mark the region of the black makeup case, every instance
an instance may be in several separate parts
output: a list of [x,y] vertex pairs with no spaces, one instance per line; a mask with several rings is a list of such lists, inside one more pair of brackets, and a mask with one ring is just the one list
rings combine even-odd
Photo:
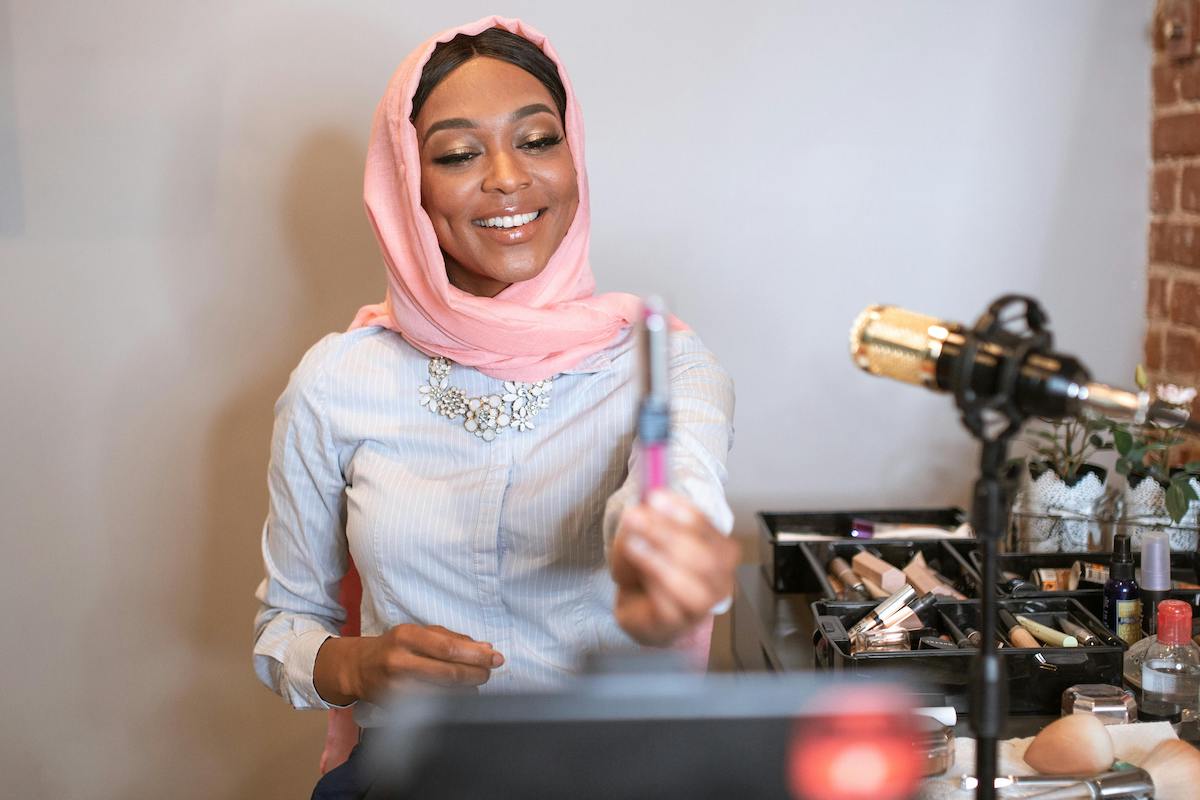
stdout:
[[814,570],[812,558],[806,557],[802,551],[805,545],[826,544],[822,542],[788,541],[780,537],[788,533],[815,534],[844,538],[848,542],[880,547],[886,542],[895,542],[899,540],[852,537],[856,521],[864,520],[881,525],[916,525],[955,528],[965,520],[964,511],[954,507],[938,508],[874,509],[810,512],[759,512],[757,516],[760,534],[760,559],[767,582],[776,592],[828,592],[833,597],[822,566]]
[[[1095,634],[1102,642],[1095,646],[1020,648],[1012,646],[999,619],[996,627],[1006,646],[998,651],[1005,664],[1009,714],[1060,714],[1062,691],[1079,683],[1121,684],[1124,643],[1105,629],[1100,620],[1072,597],[1043,597],[999,600],[997,606],[1015,614],[1021,614],[1046,625],[1065,615]],[[852,653],[848,630],[877,605],[871,602],[852,604],[817,601],[811,604],[816,624],[814,643],[816,669],[878,679],[883,671],[900,672],[923,690],[944,694],[947,703],[962,713],[969,713],[969,684],[975,648],[929,649]],[[922,637],[946,633],[953,637],[966,626],[980,629],[980,603],[976,601],[940,601],[919,615],[926,628],[909,633],[914,648]]]
[[850,563],[860,547],[865,547],[896,568],[902,570],[917,553],[921,553],[927,563],[946,579],[950,586],[971,599],[978,598],[977,588],[981,581],[970,565],[969,554],[979,544],[973,539],[935,540],[910,540],[885,539],[841,542],[800,542],[799,552],[810,574],[815,577],[815,591],[833,605],[855,604],[859,601],[838,600],[835,592],[828,580],[827,567],[832,558],[839,557]]

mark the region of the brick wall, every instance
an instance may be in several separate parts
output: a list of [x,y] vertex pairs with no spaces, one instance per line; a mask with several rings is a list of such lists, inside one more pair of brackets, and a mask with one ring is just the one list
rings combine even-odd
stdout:
[[[1144,361],[1154,382],[1171,382],[1186,386],[1200,386],[1200,0],[1158,0],[1154,24],[1152,155],[1153,163],[1150,178],[1150,220],[1148,246],[1147,330]],[[1200,458],[1200,443],[1184,455],[1189,459]],[[1200,417],[1200,398],[1193,412]]]

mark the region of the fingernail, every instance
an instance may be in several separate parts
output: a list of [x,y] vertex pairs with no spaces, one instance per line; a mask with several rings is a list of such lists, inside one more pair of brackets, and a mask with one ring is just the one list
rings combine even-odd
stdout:
[[652,551],[652,547],[646,539],[639,535],[632,535],[628,537],[628,546],[630,550],[637,555],[644,556],[650,555]]
[[499,653],[493,653],[491,660],[491,664],[493,668],[500,667],[504,662],[503,656]]
[[676,495],[663,490],[656,490],[650,494],[648,501],[651,507],[663,514],[679,522],[687,522],[689,517],[688,509],[684,506]]

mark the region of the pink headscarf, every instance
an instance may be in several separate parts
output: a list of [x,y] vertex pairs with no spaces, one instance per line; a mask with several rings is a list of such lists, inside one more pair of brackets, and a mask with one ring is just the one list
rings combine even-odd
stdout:
[[[634,295],[615,293],[594,295],[595,283],[589,263],[590,214],[582,116],[570,82],[556,52],[544,35],[519,20],[491,16],[435,35],[411,53],[396,71],[376,112],[367,155],[364,200],[389,270],[389,288],[386,302],[361,308],[350,328],[375,325],[396,331],[421,352],[446,358],[502,380],[536,381],[563,371],[612,343],[621,330],[639,318],[640,302]],[[411,122],[412,100],[423,68],[436,46],[461,34],[474,35],[498,26],[537,44],[556,65],[566,93],[565,134],[578,178],[580,200],[573,222],[545,269],[533,279],[512,284],[492,298],[473,296],[450,285],[434,228],[421,205],[419,145]]]

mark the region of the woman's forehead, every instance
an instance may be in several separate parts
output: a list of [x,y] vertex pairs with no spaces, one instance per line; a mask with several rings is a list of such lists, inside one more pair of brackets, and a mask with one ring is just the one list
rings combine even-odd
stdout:
[[538,79],[518,66],[489,57],[478,57],[468,61],[454,70],[433,89],[415,121],[419,135],[439,120],[461,118],[480,123],[494,123],[507,120],[515,111],[536,104],[543,104],[553,112],[555,104],[550,92]]

